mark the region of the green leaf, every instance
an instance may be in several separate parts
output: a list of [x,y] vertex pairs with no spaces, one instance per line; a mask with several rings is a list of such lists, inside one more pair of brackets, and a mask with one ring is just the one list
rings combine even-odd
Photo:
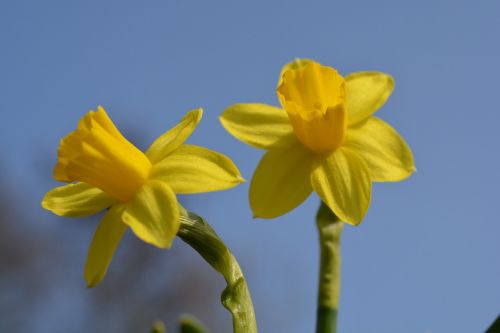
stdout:
[[166,329],[164,323],[160,321],[156,321],[153,325],[150,332],[153,333],[166,333]]
[[183,333],[209,333],[208,329],[207,329],[194,317],[189,315],[185,315],[180,318],[180,332]]
[[500,332],[500,316],[498,316],[494,322],[492,324],[487,330],[485,333],[496,333]]

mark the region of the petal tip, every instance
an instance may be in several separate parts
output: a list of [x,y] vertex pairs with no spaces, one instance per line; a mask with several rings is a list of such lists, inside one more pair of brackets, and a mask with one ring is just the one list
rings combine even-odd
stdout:
[[91,273],[87,271],[87,266],[84,272],[84,279],[86,283],[86,287],[89,289],[91,289],[98,285],[101,282],[105,275],[97,274],[89,274]]
[[42,199],[41,206],[42,208],[55,214],[56,215],[61,216],[61,214],[58,214],[57,211],[54,211],[53,206],[52,208],[48,201],[44,199],[43,201]]
[[46,199],[46,197],[45,195],[41,202],[41,207],[47,210],[49,210],[48,205],[48,203]]
[[203,108],[200,107],[200,108],[195,109],[190,112],[195,116],[193,117],[197,120],[195,121],[198,122],[202,119],[203,115]]
[[393,87],[395,86],[395,80],[393,76],[389,74],[385,73],[383,74],[387,75],[388,80],[390,85]]
[[95,287],[96,284],[94,284],[91,282],[87,282],[86,285],[87,289],[91,289]]
[[53,206],[50,201],[49,198],[49,194],[46,194],[42,200],[41,203],[41,207],[44,209],[49,211],[54,214],[58,216],[64,216],[64,209],[58,209],[58,208]]
[[224,128],[229,131],[229,129],[225,126],[228,126],[227,121],[227,117],[228,113],[232,112],[232,108],[233,109],[235,105],[231,105],[222,112],[218,117],[219,121]]
[[100,283],[100,279],[95,279],[91,280],[86,280],[86,285],[87,289],[91,289],[98,285]]

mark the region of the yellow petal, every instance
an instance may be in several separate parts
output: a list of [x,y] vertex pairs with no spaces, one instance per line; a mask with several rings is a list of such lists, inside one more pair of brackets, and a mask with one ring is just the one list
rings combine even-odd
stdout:
[[310,178],[314,158],[313,154],[298,142],[296,144],[287,148],[271,150],[264,155],[255,171],[251,182],[249,199],[251,208],[255,217],[266,218],[272,218],[280,216],[290,211],[303,202],[309,196],[312,191]]
[[59,216],[74,217],[79,217],[91,215],[111,206],[116,200],[101,190],[85,183],[76,183],[54,188],[45,195],[41,206]]
[[283,74],[287,71],[291,69],[299,69],[310,63],[315,62],[315,61],[310,59],[304,58],[297,58],[283,66],[279,75],[278,88],[281,84],[283,79]]
[[248,144],[257,148],[269,149],[271,147],[280,147],[288,145],[290,142],[289,138],[293,136],[293,129],[285,111],[277,107],[264,104],[235,104],[226,109],[220,117],[220,120],[223,126],[227,131],[240,140]]
[[181,194],[207,192],[221,190],[231,188],[244,181],[234,163],[226,156],[208,149],[196,146],[188,145],[182,145],[160,162],[154,165],[150,175],[151,179],[156,179],[164,181],[172,188],[175,193]]
[[[108,132],[112,135],[117,137],[121,137],[126,140],[116,127],[112,121],[107,114],[105,110],[102,106],[98,105],[98,111],[93,114],[88,115],[83,118],[86,118],[85,122],[89,123],[91,118],[102,126]],[[84,124],[78,124],[81,126]],[[89,125],[85,126],[86,127]]]
[[350,224],[357,225],[361,222],[368,209],[371,198],[371,181],[368,169],[361,157],[357,156],[357,154],[345,148],[340,148],[327,155],[322,158],[317,160],[311,178],[313,187],[320,197],[341,220]]
[[169,248],[177,233],[179,228],[179,212],[177,200],[174,191],[165,183],[158,180],[150,180],[138,191],[133,199],[126,204],[126,208],[122,216],[123,220],[141,240],[161,248]]
[[360,126],[349,128],[344,146],[353,150],[363,158],[367,165],[373,181],[398,181],[407,178],[415,169],[413,156],[411,150],[404,140],[390,125],[379,119],[371,116],[365,123],[360,124]]
[[84,277],[87,283],[88,287],[93,287],[99,283],[104,277],[117,247],[127,228],[127,225],[122,222],[121,216],[125,206],[122,204],[117,204],[112,207],[104,216],[99,225],[95,233],[94,237],[90,246],[85,266]]
[[348,119],[349,125],[354,125],[366,119],[379,109],[386,101],[391,94],[394,88],[394,80],[390,75],[379,72],[359,72],[350,74],[345,77],[345,83]]
[[183,118],[176,126],[165,133],[155,140],[145,153],[146,155],[153,164],[161,160],[181,145],[191,134],[197,126],[202,117],[203,111],[200,107],[199,109],[193,110],[187,113]]

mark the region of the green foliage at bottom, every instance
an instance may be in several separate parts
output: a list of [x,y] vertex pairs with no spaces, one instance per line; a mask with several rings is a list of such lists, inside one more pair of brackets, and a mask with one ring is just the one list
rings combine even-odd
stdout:
[[180,333],[209,333],[209,331],[195,318],[189,315],[185,315],[181,317],[180,322]]
[[491,325],[485,333],[500,333],[500,316],[498,316],[494,323]]
[[160,321],[156,321],[153,325],[153,326],[150,332],[153,333],[166,333],[166,329],[164,323]]

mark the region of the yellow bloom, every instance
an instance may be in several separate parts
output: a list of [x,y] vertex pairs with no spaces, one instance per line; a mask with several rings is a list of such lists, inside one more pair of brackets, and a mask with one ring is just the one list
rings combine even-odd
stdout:
[[250,204],[255,217],[272,218],[285,214],[303,202],[314,190],[338,217],[348,223],[356,225],[361,222],[368,209],[371,198],[371,181],[398,181],[407,177],[415,170],[411,150],[397,132],[385,122],[371,115],[385,103],[394,88],[392,76],[378,72],[358,72],[343,77],[334,69],[305,58],[288,64],[283,68],[276,92],[283,108],[262,104],[236,104],[224,111],[220,118],[223,126],[233,135],[242,141],[255,147],[267,150],[254,173],[250,186]]
[[223,155],[201,147],[183,144],[197,126],[202,116],[202,109],[194,110],[186,114],[179,124],[162,135],[143,153],[127,140],[114,125],[102,107],[98,107],[98,112],[91,111],[81,119],[76,130],[61,140],[58,152],[58,161],[54,171],[55,179],[64,182],[77,182],[56,188],[47,193],[42,202],[42,207],[60,216],[79,217],[91,215],[108,208],[97,229],[90,247],[85,267],[84,276],[90,288],[100,282],[105,275],[119,241],[129,226],[141,240],[161,248],[169,248],[178,231],[180,210],[175,193],[181,194],[205,192],[231,188],[243,181],[238,170],[231,160]]

